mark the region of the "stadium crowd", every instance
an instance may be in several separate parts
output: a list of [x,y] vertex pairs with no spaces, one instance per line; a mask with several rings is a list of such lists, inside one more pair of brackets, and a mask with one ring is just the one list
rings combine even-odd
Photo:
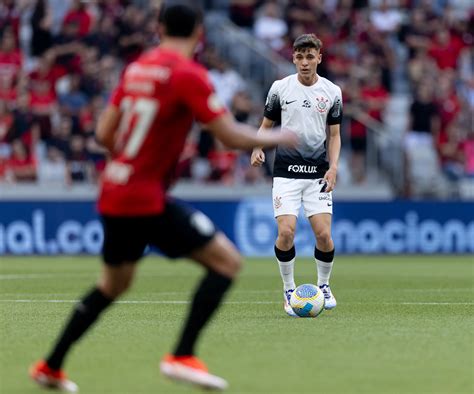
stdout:
[[[346,121],[343,132],[343,143],[348,149],[352,179],[356,183],[365,183],[368,125],[384,122],[384,114],[393,93],[400,89],[411,96],[408,127],[404,138],[407,168],[417,164],[416,151],[423,147],[436,153],[436,162],[449,180],[455,181],[465,177],[474,177],[474,130],[472,126],[474,104],[473,49],[473,7],[468,0],[229,0],[227,11],[231,21],[264,42],[283,57],[291,61],[293,39],[305,32],[315,32],[323,41],[323,61],[317,70],[343,89]],[[97,145],[93,136],[96,120],[124,67],[144,50],[158,43],[157,20],[159,1],[137,0],[0,0],[0,182],[82,183],[95,182],[105,163],[104,151]],[[215,143],[206,132],[196,127],[179,169],[184,176],[202,182],[219,181],[228,184],[258,182],[269,174],[249,166],[248,157],[227,150]],[[251,97],[246,87],[246,81],[204,40],[198,57],[209,70],[219,96],[240,121],[258,124],[262,115],[263,102],[260,97]],[[409,196],[411,192],[409,182],[404,193]],[[211,9],[214,2],[206,1]]]

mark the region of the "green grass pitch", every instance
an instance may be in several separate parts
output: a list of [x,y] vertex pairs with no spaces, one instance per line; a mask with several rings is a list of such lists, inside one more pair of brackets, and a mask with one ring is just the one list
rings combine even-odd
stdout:
[[[334,311],[326,311],[315,319],[290,318],[283,313],[280,277],[273,259],[247,259],[242,274],[226,300],[225,304],[205,331],[198,346],[198,353],[208,364],[211,371],[229,380],[232,393],[474,393],[473,279],[474,259],[470,256],[408,256],[394,257],[338,256],[333,272],[332,287],[339,305]],[[156,257],[143,259],[133,288],[118,304],[111,308],[71,353],[65,368],[84,394],[188,393],[196,390],[165,380],[158,372],[158,363],[163,354],[172,348],[188,306],[187,301],[202,271],[199,267],[180,261],[170,263]],[[27,376],[28,366],[46,353],[76,300],[92,285],[101,270],[97,258],[10,258],[0,257],[0,394],[40,393]],[[315,263],[309,259],[299,259],[296,264],[296,283],[316,282]]]

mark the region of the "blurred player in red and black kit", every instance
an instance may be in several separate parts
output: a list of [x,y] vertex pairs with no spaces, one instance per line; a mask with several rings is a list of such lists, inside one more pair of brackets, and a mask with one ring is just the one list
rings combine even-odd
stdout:
[[186,256],[205,267],[207,272],[196,290],[176,348],[162,359],[160,369],[165,376],[212,389],[223,389],[227,387],[227,381],[208,372],[205,364],[194,355],[194,347],[201,331],[220,304],[241,266],[241,258],[235,247],[224,234],[215,230],[213,223],[202,213],[167,198],[167,190],[188,133],[194,120],[202,122],[211,133],[229,147],[247,150],[256,146],[269,147],[278,145],[295,146],[298,138],[291,132],[257,134],[257,130],[236,122],[219,102],[208,79],[207,71],[190,59],[202,34],[202,13],[193,1],[165,2],[160,13],[160,31],[162,39],[160,46],[147,52],[128,66],[106,109],[99,120],[96,134],[99,141],[110,151],[112,158],[104,171],[98,204],[104,227],[103,270],[99,282],[76,306],[50,354],[30,369],[30,375],[38,384],[70,392],[78,391],[77,385],[69,380],[62,370],[64,359],[71,347],[89,328],[109,305],[129,288],[134,276],[138,261],[148,245],[156,247],[169,257]]

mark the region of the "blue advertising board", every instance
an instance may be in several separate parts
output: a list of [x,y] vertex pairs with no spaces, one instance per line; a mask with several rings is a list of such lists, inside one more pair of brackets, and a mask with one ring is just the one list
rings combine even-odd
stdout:
[[[336,202],[334,211],[332,233],[338,253],[389,254],[414,253],[474,253],[474,203],[422,202]],[[234,224],[234,239],[244,254],[255,256],[273,255],[273,247],[276,236],[276,227],[274,222],[272,206],[265,199],[243,201],[237,206]],[[298,255],[313,256],[315,243],[312,230],[309,223],[301,214],[296,229],[295,245]]]
[[[332,232],[338,253],[389,254],[416,253],[430,254],[439,253],[474,253],[474,204],[466,202],[421,202],[395,201],[391,202],[336,202]],[[103,236],[100,222],[93,202],[85,201],[1,201],[0,206],[0,255],[15,255],[96,254],[100,253]],[[208,215],[237,245],[245,256],[273,256],[273,247],[277,233],[271,202],[266,197],[236,201],[195,201],[189,203]],[[295,243],[298,256],[313,256],[315,240],[309,223],[302,215],[298,222]]]

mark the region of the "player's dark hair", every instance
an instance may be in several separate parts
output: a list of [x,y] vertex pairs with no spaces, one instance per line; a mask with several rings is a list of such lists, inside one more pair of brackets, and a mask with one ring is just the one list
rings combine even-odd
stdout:
[[316,35],[312,34],[303,34],[296,38],[293,45],[293,52],[302,52],[306,50],[306,49],[310,49],[313,48],[317,50],[321,50],[323,45],[322,46],[322,42]]
[[203,15],[202,10],[197,1],[185,0],[167,0],[162,3],[159,15],[159,21],[165,28],[167,36],[176,37],[190,37],[198,25],[202,23],[203,19]]

